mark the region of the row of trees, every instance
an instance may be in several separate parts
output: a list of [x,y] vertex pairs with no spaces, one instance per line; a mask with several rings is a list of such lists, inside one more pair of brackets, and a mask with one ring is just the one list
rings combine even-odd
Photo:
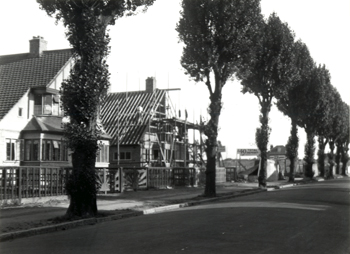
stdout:
[[[211,118],[205,127],[207,163],[205,196],[216,196],[215,175],[215,167],[219,118],[222,106],[221,100],[223,87],[230,78],[235,75],[242,81],[243,91],[255,94],[261,106],[260,126],[256,134],[256,139],[263,161],[259,177],[259,184],[264,186],[266,182],[266,165],[267,147],[270,130],[268,123],[268,116],[274,97],[278,100],[279,108],[292,119],[292,139],[297,140],[296,125],[303,126],[308,134],[307,156],[306,161],[311,163],[314,151],[314,138],[317,133],[324,143],[329,142],[332,155],[335,144],[338,148],[337,153],[344,158],[348,150],[348,142],[344,129],[349,128],[345,118],[349,115],[349,111],[344,103],[340,103],[340,96],[330,84],[328,71],[323,67],[316,67],[308,53],[307,47],[301,42],[294,42],[294,36],[286,24],[282,23],[276,14],[272,14],[268,20],[264,20],[261,13],[259,0],[183,0],[181,16],[177,29],[180,38],[185,44],[181,63],[189,75],[197,81],[203,81],[208,88],[210,96],[209,113]],[[105,60],[109,53],[108,25],[113,25],[120,16],[137,14],[138,7],[148,8],[155,0],[37,0],[41,8],[58,21],[62,21],[67,30],[67,38],[72,46],[76,63],[68,79],[62,85],[61,96],[65,115],[71,119],[65,126],[65,134],[72,152],[73,174],[67,186],[67,190],[70,196],[70,205],[67,211],[67,216],[93,216],[97,215],[95,171],[94,167],[100,130],[99,125],[99,108],[109,86],[109,76],[108,67]],[[289,154],[296,156],[297,141],[289,141]],[[327,120],[326,130],[318,129]],[[304,105],[297,101],[302,100]]]
[[197,82],[202,82],[208,87],[210,103],[209,107],[210,121],[205,125],[207,163],[205,196],[216,196],[215,181],[215,168],[218,128],[221,109],[221,99],[223,87],[230,78],[235,76],[241,81],[243,93],[251,93],[257,97],[261,108],[260,121],[261,125],[256,132],[256,143],[261,153],[261,166],[258,178],[260,186],[266,186],[267,149],[271,129],[269,125],[269,114],[274,98],[277,102],[278,109],[291,119],[291,133],[287,146],[287,154],[291,162],[290,181],[294,181],[294,173],[295,161],[298,156],[298,126],[304,128],[307,134],[307,143],[305,147],[306,176],[312,177],[312,166],[314,162],[315,144],[315,136],[319,136],[319,159],[321,175],[324,176],[324,146],[329,143],[330,151],[330,161],[332,166],[334,154],[334,145],[338,146],[336,160],[343,162],[343,174],[348,159],[349,131],[349,108],[341,99],[339,94],[330,82],[330,75],[325,66],[317,66],[312,58],[306,45],[300,40],[296,41],[293,33],[287,23],[283,23],[274,12],[265,20],[261,13],[260,0],[183,0],[181,16],[177,29],[180,39],[184,44],[183,54],[181,59],[181,63],[187,73]]

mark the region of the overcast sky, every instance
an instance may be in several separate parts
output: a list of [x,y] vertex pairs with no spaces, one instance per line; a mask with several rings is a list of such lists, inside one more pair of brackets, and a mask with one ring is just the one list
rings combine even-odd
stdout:
[[[206,109],[209,103],[209,94],[205,85],[200,83],[196,84],[185,75],[179,61],[182,53],[182,46],[179,42],[175,27],[179,19],[180,0],[156,0],[155,4],[148,11],[137,16],[123,18],[117,21],[115,26],[110,27],[111,43],[111,53],[108,60],[111,74],[111,92],[143,90],[146,77],[156,76],[158,88],[181,88],[181,92],[171,92],[172,102],[177,109],[187,109],[190,120],[198,121],[200,113],[207,118]],[[262,13],[267,17],[274,11],[278,14],[282,21],[287,22],[298,38],[302,39],[308,46],[312,56],[317,63],[326,65],[332,76],[331,82],[338,90],[344,101],[350,104],[350,83],[348,78],[350,53],[350,0],[261,0]],[[48,42],[48,50],[67,48],[70,47],[65,37],[64,28],[61,24],[55,25],[55,20],[47,16],[45,12],[39,9],[35,0],[0,0],[0,27],[1,31],[0,50],[0,55],[29,52],[29,41],[33,36],[42,35]],[[255,131],[258,126],[259,107],[257,98],[249,94],[243,95],[240,91],[242,86],[236,81],[225,84],[223,91],[223,108],[219,123],[220,127],[219,140],[226,146],[227,152],[224,157],[236,158],[236,148],[255,148]],[[272,130],[269,144],[275,145],[285,145],[290,131],[290,121],[273,107],[270,122]],[[305,140],[305,132],[299,128],[299,135],[301,139],[299,153],[302,158]]]

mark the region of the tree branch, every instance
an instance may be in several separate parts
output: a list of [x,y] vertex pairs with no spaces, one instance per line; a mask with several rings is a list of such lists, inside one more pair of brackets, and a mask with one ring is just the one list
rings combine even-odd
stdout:
[[205,74],[207,81],[205,83],[208,88],[210,95],[210,96],[214,94],[213,93],[210,81],[210,74],[209,70],[205,70]]

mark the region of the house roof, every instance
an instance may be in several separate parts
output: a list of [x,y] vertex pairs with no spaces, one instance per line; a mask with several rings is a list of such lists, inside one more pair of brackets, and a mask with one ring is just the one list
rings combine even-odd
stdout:
[[49,132],[58,132],[63,133],[63,129],[61,124],[62,122],[62,117],[56,116],[33,116],[33,117],[28,123],[22,131],[26,132],[29,131]]
[[[63,130],[62,120],[63,118],[60,116],[54,116],[45,115],[41,116],[35,116],[30,120],[22,131],[25,132],[48,132],[53,133],[51,132],[62,133],[63,135],[64,129]],[[104,133],[100,135],[100,139],[105,140],[111,139],[112,137],[106,133]]]
[[[101,121],[106,132],[112,136],[111,145],[118,145],[118,136],[120,136],[120,145],[130,145],[139,144],[140,141],[147,127],[148,127],[151,116],[151,112],[156,110],[165,96],[166,90],[155,89],[154,92],[139,91],[131,92],[110,93],[102,104],[101,111]],[[140,113],[140,107],[142,107],[142,113]]]
[[58,73],[68,62],[72,56],[72,52],[71,49],[65,49],[61,50],[57,50],[43,51],[42,57],[30,57],[29,53],[0,56],[0,121],[7,113],[30,88],[35,87],[44,87],[48,86]]

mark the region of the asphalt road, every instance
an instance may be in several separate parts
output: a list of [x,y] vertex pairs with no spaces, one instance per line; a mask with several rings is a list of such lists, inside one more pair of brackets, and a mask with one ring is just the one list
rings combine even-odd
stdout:
[[0,253],[46,253],[178,253],[260,253],[275,253],[282,254],[289,253],[346,254],[350,253],[350,229],[349,225],[350,205],[350,178],[345,178],[305,185],[247,196],[234,199],[160,213],[82,227],[60,232],[41,235],[0,243]]

